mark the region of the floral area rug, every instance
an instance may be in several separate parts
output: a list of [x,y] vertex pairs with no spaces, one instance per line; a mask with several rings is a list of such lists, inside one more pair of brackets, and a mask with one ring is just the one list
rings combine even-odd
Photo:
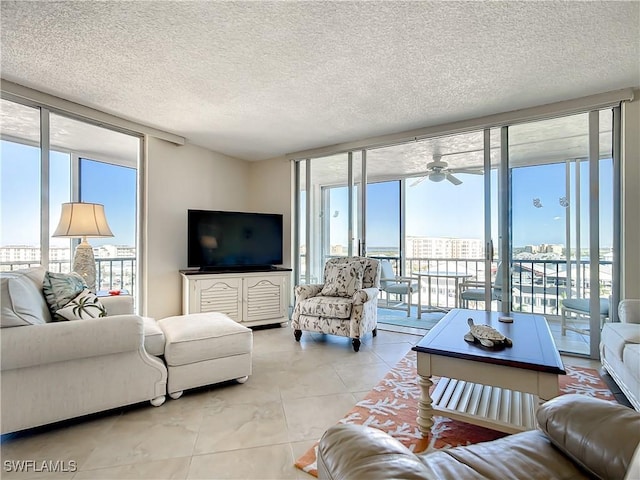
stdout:
[[[488,441],[503,437],[508,434],[439,416],[434,417],[434,425],[430,434],[423,436],[420,432],[416,423],[417,409],[420,392],[417,382],[416,353],[411,350],[362,401],[358,402],[355,406],[339,423],[359,424],[377,428],[388,433],[416,453],[431,449],[439,449]],[[596,370],[587,368],[567,366],[567,375],[559,377],[561,394],[576,393],[583,394],[607,400],[614,401],[614,396]],[[317,476],[316,458],[317,443],[295,462],[296,467],[312,475]],[[437,383],[437,378],[433,377],[434,387]]]

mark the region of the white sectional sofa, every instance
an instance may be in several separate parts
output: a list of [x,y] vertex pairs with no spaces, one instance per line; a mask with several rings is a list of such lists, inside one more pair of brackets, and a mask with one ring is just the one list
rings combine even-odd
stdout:
[[131,310],[131,298],[107,297],[100,299],[109,316],[103,318],[82,320],[53,322],[43,295],[42,282],[45,271],[42,267],[0,274],[2,285],[2,327],[0,331],[1,353],[1,433],[8,433],[131,404],[148,401],[157,406],[164,402],[167,389],[167,369],[160,359],[149,354],[145,348],[145,321],[148,329],[147,342],[150,349],[160,350],[165,345],[162,333],[153,320],[130,314],[121,314]]
[[618,309],[618,315],[620,322],[612,323],[605,323],[601,334],[600,353],[603,367],[612,377],[636,410],[640,411],[640,300],[627,299],[620,302]]

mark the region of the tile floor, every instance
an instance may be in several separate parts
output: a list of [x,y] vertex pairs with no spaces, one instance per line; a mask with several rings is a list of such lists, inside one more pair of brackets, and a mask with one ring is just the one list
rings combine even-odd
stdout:
[[[380,327],[377,338],[369,335],[363,339],[360,353],[353,352],[349,339],[304,332],[300,343],[296,343],[289,327],[254,330],[253,374],[245,385],[230,383],[215,387],[189,391],[179,400],[169,400],[161,408],[144,404],[21,433],[3,436],[1,448],[3,469],[0,475],[3,479],[21,478],[74,479],[312,479],[293,466],[294,460],[311,447],[327,428],[334,424],[375,386],[391,367],[405,355],[421,336],[385,330]],[[6,460],[21,460],[76,462],[77,472],[20,474],[6,471]],[[566,357],[565,363],[598,368],[598,364],[590,360]]]

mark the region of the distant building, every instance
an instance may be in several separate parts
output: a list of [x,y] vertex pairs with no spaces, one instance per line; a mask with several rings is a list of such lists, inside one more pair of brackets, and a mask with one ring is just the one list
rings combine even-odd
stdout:
[[[136,268],[136,247],[120,245],[105,245],[93,248],[98,265],[98,289],[124,288],[130,291],[134,291]],[[0,271],[14,270],[42,264],[41,248],[37,246],[25,245],[9,245],[0,248]],[[54,272],[69,272],[71,268],[72,250],[67,247],[49,247],[49,263],[46,268]]]
[[564,251],[564,245],[558,244],[541,244],[538,248],[538,252],[550,253],[562,255]]
[[482,240],[478,239],[472,239],[441,237],[407,237],[407,256],[414,258],[458,258],[479,259],[484,257],[484,244]]
[[347,249],[345,246],[341,245],[331,245],[330,250],[330,255],[335,256],[343,256],[347,254]]

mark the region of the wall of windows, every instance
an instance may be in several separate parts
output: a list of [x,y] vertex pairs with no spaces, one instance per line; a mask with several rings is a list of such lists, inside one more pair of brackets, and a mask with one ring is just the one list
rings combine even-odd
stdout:
[[59,221],[62,203],[73,201],[104,203],[107,219],[116,237],[101,239],[90,239],[98,265],[99,289],[124,288],[134,292],[136,287],[137,176],[140,138],[104,128],[52,112],[43,107],[23,105],[3,98],[0,102],[0,112],[3,125],[0,158],[2,216],[0,220],[0,269],[7,270],[42,264],[51,271],[66,272],[70,270],[73,249],[79,240],[51,237]]
[[[458,305],[460,281],[442,274],[454,272],[478,283],[488,292],[484,302],[476,301],[470,308],[543,314],[549,318],[559,318],[562,298],[615,297],[616,273],[612,259],[617,247],[614,233],[620,220],[614,214],[616,169],[620,168],[613,156],[613,138],[621,132],[613,123],[612,108],[580,113],[445,136],[435,136],[341,154],[300,160],[298,202],[306,208],[296,228],[305,234],[305,261],[314,266],[313,281],[322,281],[322,267],[328,256],[358,254],[353,245],[365,245],[366,255],[391,259],[399,275],[434,272],[434,282],[422,282],[422,300],[444,309]],[[583,319],[585,329],[595,333],[567,339],[561,349],[596,357],[600,326]],[[353,237],[346,235],[349,219],[363,218],[352,226]],[[324,192],[319,201],[308,200],[317,191]],[[358,196],[361,183],[367,184],[366,195]],[[296,265],[296,282],[302,281],[300,265]],[[356,165],[349,160],[356,154],[361,161]],[[593,238],[600,238],[599,244],[592,247]],[[349,191],[357,200],[349,203]]]

